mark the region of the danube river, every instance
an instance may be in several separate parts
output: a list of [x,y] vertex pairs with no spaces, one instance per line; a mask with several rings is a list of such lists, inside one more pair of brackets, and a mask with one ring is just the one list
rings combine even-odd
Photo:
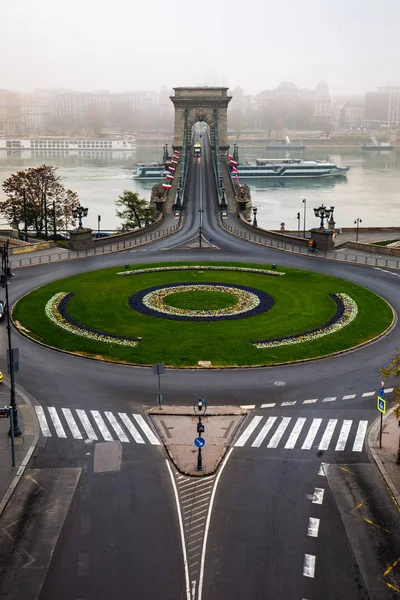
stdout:
[[[258,207],[258,225],[268,229],[278,229],[283,221],[287,229],[295,230],[298,226],[297,212],[301,213],[300,226],[303,229],[303,199],[306,199],[307,214],[306,219],[307,228],[318,226],[318,221],[315,217],[312,209],[322,204],[335,207],[335,220],[338,227],[352,227],[356,218],[362,218],[362,226],[400,226],[400,150],[385,152],[363,152],[357,149],[308,149],[303,152],[291,152],[290,158],[330,160],[341,166],[351,166],[346,178],[337,178],[321,180],[295,180],[291,182],[272,182],[268,180],[246,180],[250,186],[254,205]],[[136,153],[114,152],[111,156],[104,154],[85,156],[70,155],[61,157],[48,155],[45,159],[26,150],[23,155],[7,155],[7,151],[0,151],[0,184],[11,174],[18,170],[43,164],[49,164],[57,166],[66,186],[78,192],[81,204],[90,209],[85,225],[97,229],[97,217],[101,214],[101,229],[114,230],[121,223],[115,214],[115,201],[124,189],[136,190],[141,197],[149,198],[153,182],[133,180],[132,175],[136,162],[152,162],[162,159],[162,143],[159,150],[138,148]],[[240,162],[257,158],[285,157],[285,153],[269,152],[259,148],[240,148]],[[0,187],[0,200],[5,197]]]

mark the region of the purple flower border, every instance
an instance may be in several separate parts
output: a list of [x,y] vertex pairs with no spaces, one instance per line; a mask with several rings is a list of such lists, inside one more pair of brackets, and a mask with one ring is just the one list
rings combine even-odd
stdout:
[[291,335],[249,342],[253,345],[262,344],[267,344],[277,342],[283,342],[287,340],[292,340],[300,338],[304,336],[313,334],[320,331],[328,328],[333,325],[337,322],[343,317],[345,310],[344,302],[338,295],[334,294],[329,294],[336,304],[336,311],[333,317],[325,323],[314,328],[300,333]]
[[227,286],[252,293],[258,297],[260,302],[258,306],[246,312],[235,315],[225,315],[202,317],[169,314],[159,312],[148,307],[143,302],[143,298],[148,294],[152,292],[170,287],[180,287],[193,286],[193,282],[189,283],[176,283],[166,284],[144,289],[129,297],[128,304],[132,309],[145,315],[150,316],[178,321],[195,321],[200,322],[230,320],[236,320],[251,317],[265,312],[271,309],[275,303],[274,299],[268,293],[249,287],[236,285],[231,283],[227,284],[214,282],[202,282],[201,285],[218,286]]
[[71,292],[65,295],[61,300],[58,305],[58,311],[65,321],[77,328],[88,333],[98,335],[117,340],[124,340],[132,342],[139,342],[141,339],[131,337],[121,336],[114,334],[90,328],[80,323],[73,318],[69,315],[67,309],[67,305],[69,300],[74,294]]

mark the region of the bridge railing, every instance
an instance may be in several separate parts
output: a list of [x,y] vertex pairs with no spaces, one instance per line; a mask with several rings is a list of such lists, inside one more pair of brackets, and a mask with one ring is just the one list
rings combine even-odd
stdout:
[[226,204],[225,191],[223,183],[223,179],[221,165],[221,160],[219,146],[219,138],[218,117],[218,113],[217,109],[214,109],[214,158],[213,162],[214,166],[214,171],[216,180],[216,184],[218,199],[219,206],[222,208],[226,208]]
[[184,119],[184,123],[183,142],[181,156],[181,170],[179,179],[179,183],[177,188],[174,206],[176,210],[182,210],[183,203],[185,198],[185,194],[187,177],[189,159],[188,142],[188,109],[185,109]]

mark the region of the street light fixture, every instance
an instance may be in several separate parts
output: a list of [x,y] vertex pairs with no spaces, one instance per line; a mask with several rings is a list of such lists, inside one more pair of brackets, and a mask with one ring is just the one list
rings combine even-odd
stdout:
[[300,237],[300,212],[297,213],[298,227],[298,237]]
[[304,209],[303,224],[303,238],[307,237],[306,236],[305,234],[306,230],[306,211],[307,201],[308,200],[304,199],[302,201],[304,205]]
[[362,223],[362,219],[361,218],[357,218],[354,222],[355,225],[356,223],[356,242],[358,242],[359,234],[359,224]]
[[255,206],[252,208],[253,212],[253,226],[257,227],[258,226],[257,219],[257,213],[258,207]]
[[80,205],[72,209],[72,213],[75,219],[78,218],[79,222],[78,229],[82,229],[82,219],[83,217],[87,217],[88,213],[88,208],[85,208]]
[[0,286],[5,288],[6,300],[7,327],[8,345],[8,355],[10,378],[10,408],[12,409],[13,429],[13,435],[18,436],[22,435],[22,431],[19,425],[18,412],[15,395],[15,373],[14,354],[11,341],[11,332],[10,315],[9,302],[8,285],[13,274],[9,265],[9,258],[8,247],[9,243],[8,241],[1,247],[0,245],[1,264]]
[[200,222],[198,234],[199,234],[199,246],[201,249],[202,245],[202,215],[204,211],[204,209],[200,208],[198,212],[199,212],[200,216]]
[[324,226],[324,221],[325,219],[329,219],[333,214],[334,207],[328,208],[324,205],[319,206],[321,207],[315,208],[313,209],[316,217],[320,218],[320,229],[325,229]]

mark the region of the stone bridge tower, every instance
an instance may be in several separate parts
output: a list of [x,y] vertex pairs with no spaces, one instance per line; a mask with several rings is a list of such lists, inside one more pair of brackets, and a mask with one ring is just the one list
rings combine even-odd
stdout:
[[178,149],[182,148],[185,125],[185,116],[187,113],[188,140],[190,144],[192,126],[197,122],[204,122],[208,124],[210,129],[211,142],[213,146],[215,142],[215,123],[216,117],[218,122],[218,133],[219,147],[220,151],[227,151],[229,147],[228,141],[227,122],[227,108],[232,96],[227,95],[228,88],[224,87],[178,87],[174,89],[175,95],[170,97],[174,105],[175,109],[174,142],[173,149]]

